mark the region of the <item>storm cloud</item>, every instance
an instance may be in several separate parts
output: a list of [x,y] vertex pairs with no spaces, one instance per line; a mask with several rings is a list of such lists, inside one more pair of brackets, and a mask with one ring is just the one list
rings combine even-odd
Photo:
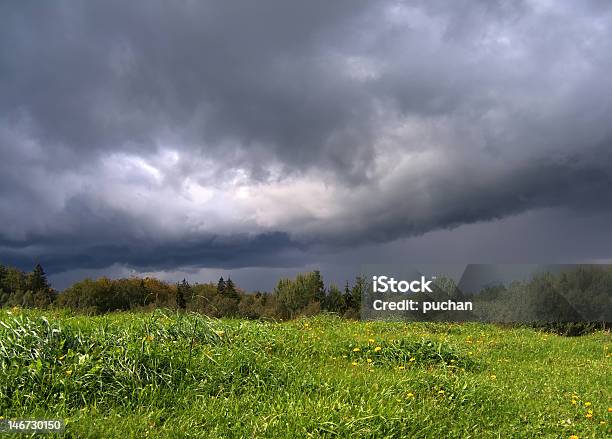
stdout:
[[[533,229],[570,227],[587,241],[610,230],[605,224],[583,231],[575,218],[608,218],[612,210],[612,7],[604,1],[337,1],[285,2],[131,1],[1,2],[0,11],[0,261],[27,267],[40,260],[53,272],[121,266],[133,267],[141,271],[255,267],[270,268],[333,264],[335,255],[371,256],[377,244],[397,254],[399,247],[419,248],[423,238],[432,237],[429,259],[445,259],[446,248],[435,236],[449,229],[449,240],[515,217],[530,218]],[[514,260],[526,259],[546,243],[510,226],[501,242],[513,243]],[[488,248],[456,255],[460,263],[489,262],[497,250]],[[593,247],[579,250],[581,258],[612,258]],[[571,245],[558,249],[555,260],[577,258]]]

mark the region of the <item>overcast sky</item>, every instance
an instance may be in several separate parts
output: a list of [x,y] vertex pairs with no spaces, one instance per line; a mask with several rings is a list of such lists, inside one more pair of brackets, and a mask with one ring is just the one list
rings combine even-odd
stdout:
[[41,261],[58,288],[85,276],[151,274],[171,280],[209,281],[228,274],[246,289],[271,289],[278,277],[320,267],[327,279],[340,283],[356,274],[361,264],[392,262],[445,263],[496,262],[521,263],[612,261],[612,3],[608,1],[377,1],[339,0],[230,2],[226,1],[6,1],[0,2],[0,262],[26,269]]

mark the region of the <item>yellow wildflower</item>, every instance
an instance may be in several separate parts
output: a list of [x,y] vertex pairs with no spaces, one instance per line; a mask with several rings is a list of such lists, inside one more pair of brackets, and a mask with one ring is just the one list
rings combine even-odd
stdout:
[[377,352],[381,351],[383,349],[379,346],[378,346],[376,347],[375,347],[374,351]]
[[412,398],[414,397],[414,393],[410,392],[407,394],[407,398]]
[[592,403],[587,401],[587,402],[584,403],[585,407],[588,407],[592,405]]
[[360,350],[361,349],[357,347],[353,349],[353,352],[359,352]]

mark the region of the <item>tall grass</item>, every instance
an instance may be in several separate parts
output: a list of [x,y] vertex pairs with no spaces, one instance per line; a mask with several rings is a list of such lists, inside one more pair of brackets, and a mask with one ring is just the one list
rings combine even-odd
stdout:
[[0,415],[11,417],[61,417],[67,420],[66,436],[81,437],[545,437],[604,437],[610,433],[612,374],[609,333],[601,331],[584,337],[569,339],[525,328],[504,329],[489,325],[412,323],[350,322],[326,315],[282,324],[234,320],[212,320],[200,315],[157,311],[149,314],[123,313],[84,318],[69,312],[0,311]]

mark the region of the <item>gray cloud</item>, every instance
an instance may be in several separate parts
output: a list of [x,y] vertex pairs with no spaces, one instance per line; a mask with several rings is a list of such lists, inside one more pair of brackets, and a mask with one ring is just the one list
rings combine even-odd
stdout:
[[[563,222],[570,211],[608,214],[612,184],[612,107],[610,70],[612,66],[612,9],[607,2],[558,2],[552,7],[541,1],[414,1],[289,3],[278,0],[239,5],[230,2],[152,1],[46,4],[3,2],[0,7],[0,260],[25,266],[42,259],[54,272],[123,264],[146,270],[171,270],[183,267],[278,267],[316,263],[329,254],[471,224],[479,224],[532,210],[554,208],[548,222]],[[527,248],[538,244],[514,237]]]

